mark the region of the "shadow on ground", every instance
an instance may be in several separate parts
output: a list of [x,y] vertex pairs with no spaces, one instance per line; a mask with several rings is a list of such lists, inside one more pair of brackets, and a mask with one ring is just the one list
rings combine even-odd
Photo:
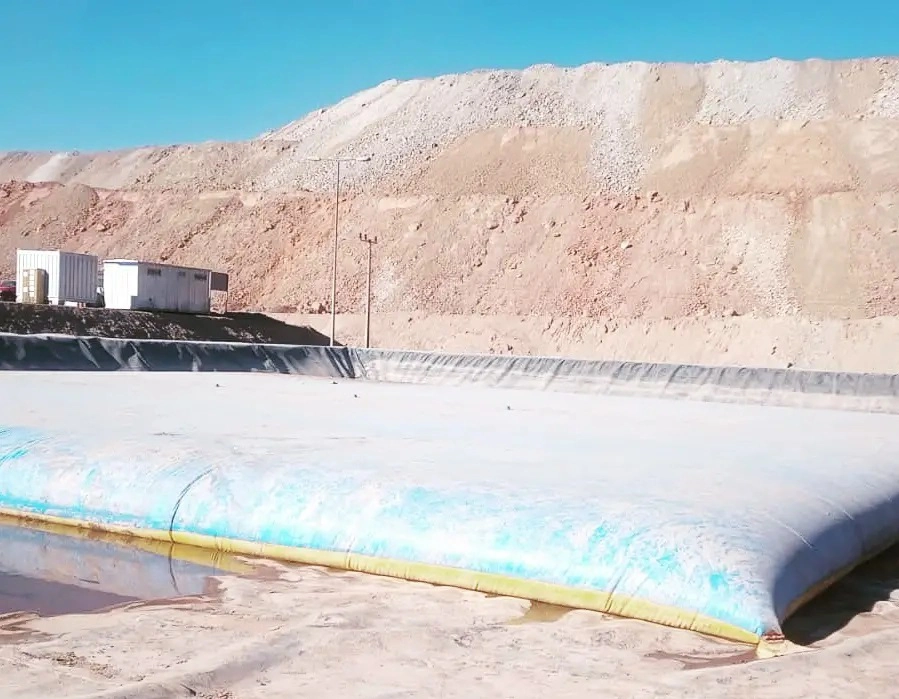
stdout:
[[845,627],[858,616],[871,612],[878,603],[892,601],[899,606],[899,548],[898,544],[871,561],[861,566],[799,610],[784,625],[784,633],[790,641],[805,646],[817,643]]
[[266,343],[300,345],[328,345],[328,337],[309,327],[289,325],[261,313],[239,313],[198,315],[52,306],[39,306],[0,302],[0,332],[23,334],[51,333],[55,334],[133,339],[144,339]]

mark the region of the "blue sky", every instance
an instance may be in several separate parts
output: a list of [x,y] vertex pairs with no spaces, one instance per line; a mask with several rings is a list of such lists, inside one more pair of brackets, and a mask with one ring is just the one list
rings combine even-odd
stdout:
[[592,61],[704,61],[716,59],[833,58],[899,54],[899,0],[858,0],[852,4],[831,0],[678,1],[524,0],[155,0],[0,0],[0,149],[100,149],[250,137],[389,78],[411,78],[488,67],[518,68],[537,63],[575,65]]

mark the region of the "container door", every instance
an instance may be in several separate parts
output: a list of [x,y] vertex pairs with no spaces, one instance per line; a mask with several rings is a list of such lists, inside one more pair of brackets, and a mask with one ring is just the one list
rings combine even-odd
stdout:
[[177,283],[173,289],[174,293],[173,306],[179,312],[185,313],[190,311],[189,298],[190,293],[189,274],[188,270],[179,269],[177,273]]
[[193,272],[191,279],[191,310],[195,313],[207,313],[209,309],[209,272],[204,270],[197,270]]

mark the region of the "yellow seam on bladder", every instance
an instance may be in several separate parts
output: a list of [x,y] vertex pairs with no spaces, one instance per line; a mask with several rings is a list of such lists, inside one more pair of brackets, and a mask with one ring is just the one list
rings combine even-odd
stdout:
[[361,572],[383,576],[466,589],[498,595],[534,600],[550,604],[607,613],[617,616],[642,620],[744,643],[759,644],[759,635],[734,625],[701,614],[608,592],[581,589],[550,583],[515,578],[498,574],[471,571],[457,568],[362,555],[246,541],[185,532],[138,528],[90,522],[36,513],[25,513],[0,507],[0,513],[16,518],[34,520],[65,526],[97,530],[152,540],[184,544],[198,548]]

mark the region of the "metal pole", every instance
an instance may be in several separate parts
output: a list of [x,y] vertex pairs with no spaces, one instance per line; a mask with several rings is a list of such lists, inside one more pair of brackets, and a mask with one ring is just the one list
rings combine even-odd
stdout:
[[332,283],[331,298],[331,323],[330,344],[331,348],[335,346],[336,332],[336,309],[338,250],[339,214],[340,178],[340,167],[341,161],[337,159],[336,164],[335,222],[334,227],[333,254]]
[[335,217],[334,224],[333,256],[332,273],[331,306],[331,321],[330,346],[335,346],[336,342],[337,283],[338,249],[339,225],[340,170],[341,162],[370,162],[371,156],[350,158],[332,158],[314,157],[304,158],[310,162],[332,161],[336,163]]
[[366,300],[366,315],[365,338],[365,348],[370,348],[371,317],[371,301],[372,267],[373,245],[378,242],[376,237],[371,238],[364,234],[360,234],[360,240],[368,245],[367,283],[366,287],[367,291]]
[[358,239],[368,244],[368,273],[365,285],[365,346],[367,350],[371,346],[371,267],[372,245],[378,242],[377,237],[371,238],[361,232]]
[[369,240],[368,247],[367,285],[366,314],[365,343],[365,348],[370,348],[371,318],[371,292],[372,270],[372,244]]

